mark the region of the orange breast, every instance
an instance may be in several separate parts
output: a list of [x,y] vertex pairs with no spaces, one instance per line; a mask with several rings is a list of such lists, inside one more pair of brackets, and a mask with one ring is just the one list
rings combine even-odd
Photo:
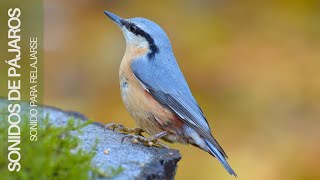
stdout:
[[165,130],[175,134],[179,131],[183,123],[179,118],[168,109],[163,106],[157,101],[145,90],[141,84],[133,74],[130,65],[135,58],[147,53],[146,49],[140,49],[132,47],[127,47],[125,55],[121,63],[120,68],[119,74],[120,78],[120,85],[122,98],[126,108],[136,122],[138,126],[148,133],[152,135],[165,131]]

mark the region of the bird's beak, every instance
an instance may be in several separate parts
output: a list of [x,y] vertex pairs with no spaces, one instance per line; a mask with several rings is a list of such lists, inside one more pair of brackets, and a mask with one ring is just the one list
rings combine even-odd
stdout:
[[119,26],[121,27],[122,26],[121,22],[122,18],[110,12],[105,10],[104,13],[113,21]]

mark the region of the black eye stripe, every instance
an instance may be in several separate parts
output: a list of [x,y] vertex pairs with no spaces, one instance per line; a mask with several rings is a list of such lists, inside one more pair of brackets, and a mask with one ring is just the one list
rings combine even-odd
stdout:
[[151,51],[148,55],[150,58],[154,56],[159,50],[157,46],[156,46],[153,38],[147,33],[141,29],[133,23],[123,20],[121,20],[121,24],[126,27],[126,29],[135,34],[135,35],[139,35],[143,37],[147,40]]
[[142,30],[134,24],[130,22],[122,20],[121,19],[121,24],[125,26],[127,30],[128,30],[133,33],[137,35],[142,35],[138,33],[142,31]]
[[131,32],[135,32],[137,29],[136,25],[132,24],[129,25],[129,29]]

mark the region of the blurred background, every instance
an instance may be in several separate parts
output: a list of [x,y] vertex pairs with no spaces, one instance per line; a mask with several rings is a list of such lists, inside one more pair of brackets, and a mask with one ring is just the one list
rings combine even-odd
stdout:
[[[107,1],[73,0],[65,1],[45,0],[45,104],[81,112],[91,119],[105,123],[116,122],[134,128],[134,122],[124,108],[120,95],[118,77],[118,68],[125,50],[125,42],[120,29],[104,15],[103,10],[107,10],[126,18],[135,17],[144,17],[154,21],[164,28],[170,38],[176,57],[193,93],[204,112],[213,130],[213,133],[229,156],[230,163],[241,179],[252,180],[281,180],[286,179],[299,180],[320,179],[320,25],[320,0],[302,0],[292,1],[282,0],[260,1],[249,0],[243,1],[222,0],[210,1],[183,0],[172,1],[168,0],[158,1]],[[182,156],[176,176],[177,180],[200,179],[232,179],[214,157],[192,146],[172,145],[170,146],[180,150]]]

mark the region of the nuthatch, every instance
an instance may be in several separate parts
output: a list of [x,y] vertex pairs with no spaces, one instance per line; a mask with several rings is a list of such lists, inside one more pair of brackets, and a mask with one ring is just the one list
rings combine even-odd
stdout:
[[[171,47],[170,41],[163,29],[155,23],[145,18],[139,18],[123,19],[108,11],[104,11],[106,15],[120,27],[125,37],[126,43],[126,51],[120,66],[119,74],[121,94],[125,107],[138,125],[139,129],[127,129],[121,126],[110,125],[126,132],[136,132],[136,136],[129,136],[136,141],[144,141],[146,145],[153,145],[160,138],[168,142],[176,142],[184,144],[191,144],[207,152],[218,159],[227,171],[232,175],[237,176],[226,160],[227,156],[222,148],[212,135],[207,121],[201,109],[193,96],[183,75],[177,63]],[[151,138],[145,138],[137,135],[143,131],[151,135]]]

